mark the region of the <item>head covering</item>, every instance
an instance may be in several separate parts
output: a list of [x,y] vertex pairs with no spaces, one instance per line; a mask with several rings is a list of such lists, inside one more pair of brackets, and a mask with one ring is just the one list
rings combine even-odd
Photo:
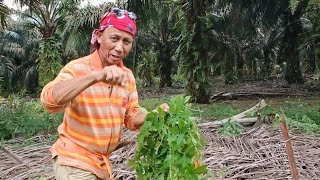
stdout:
[[119,30],[121,30],[129,33],[133,35],[134,37],[136,34],[136,23],[135,21],[137,17],[136,16],[133,12],[129,12],[125,10],[117,8],[112,8],[110,12],[105,13],[101,20],[99,28],[94,30],[92,34],[91,43],[96,49],[99,45],[97,41],[96,33],[99,31],[103,31],[104,30],[108,27],[113,27]]

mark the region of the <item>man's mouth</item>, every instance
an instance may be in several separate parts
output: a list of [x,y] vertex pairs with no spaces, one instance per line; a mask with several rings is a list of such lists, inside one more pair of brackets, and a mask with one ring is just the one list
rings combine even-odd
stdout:
[[118,60],[122,60],[122,57],[120,56],[113,55],[109,55],[109,58],[114,61]]

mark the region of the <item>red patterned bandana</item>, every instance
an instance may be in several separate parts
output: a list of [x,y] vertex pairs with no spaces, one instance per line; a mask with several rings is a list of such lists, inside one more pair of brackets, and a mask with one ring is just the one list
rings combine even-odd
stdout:
[[97,48],[98,46],[98,44],[96,34],[98,31],[102,31],[108,27],[113,27],[119,30],[121,30],[129,33],[133,35],[134,37],[136,34],[136,26],[135,19],[136,21],[136,16],[134,13],[124,10],[117,8],[112,8],[111,11],[106,13],[101,20],[99,28],[94,30],[92,34],[91,43],[93,46]]

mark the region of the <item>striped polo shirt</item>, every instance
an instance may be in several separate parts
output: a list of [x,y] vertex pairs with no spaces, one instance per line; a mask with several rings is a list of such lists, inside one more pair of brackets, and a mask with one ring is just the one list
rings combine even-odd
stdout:
[[128,75],[128,79],[125,87],[99,82],[89,87],[79,94],[77,97],[67,104],[63,105],[58,105],[53,98],[52,93],[52,87],[59,82],[72,79],[78,77],[83,76],[95,70],[100,70],[103,68],[97,51],[94,51],[93,53],[85,57],[72,61],[65,66],[54,80],[46,85],[43,89],[40,98],[44,108],[51,112],[55,112],[65,110],[63,121],[58,128],[59,138],[55,144],[50,149],[52,157],[59,156],[58,163],[64,165],[76,167],[91,172],[100,178],[106,178],[109,176],[112,180],[111,169],[111,165],[108,156],[117,146],[121,138],[122,128],[123,124],[128,128],[134,130],[138,129],[134,126],[133,119],[143,118],[144,114],[139,108],[138,101],[138,97],[135,80],[131,70],[125,67],[122,62],[118,66],[122,68]]

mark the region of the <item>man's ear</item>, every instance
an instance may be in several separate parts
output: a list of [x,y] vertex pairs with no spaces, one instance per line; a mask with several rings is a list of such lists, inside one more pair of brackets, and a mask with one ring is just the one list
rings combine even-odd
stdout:
[[101,32],[102,31],[97,31],[96,34],[97,41],[100,45],[101,41],[101,38],[103,31]]

